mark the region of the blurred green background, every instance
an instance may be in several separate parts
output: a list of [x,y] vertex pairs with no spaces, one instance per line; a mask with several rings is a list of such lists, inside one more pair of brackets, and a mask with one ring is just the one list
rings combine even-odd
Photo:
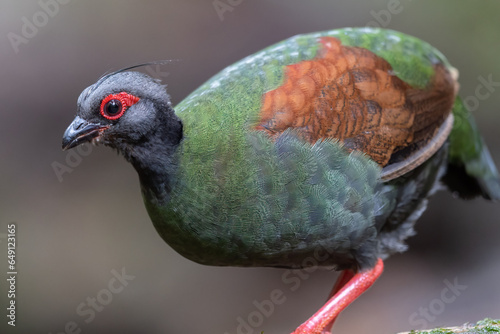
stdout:
[[[0,333],[61,333],[73,321],[82,333],[237,333],[242,318],[260,326],[240,329],[240,333],[288,333],[315,311],[325,299],[336,277],[336,272],[315,271],[307,276],[295,292],[281,279],[285,270],[205,267],[191,262],[176,254],[156,233],[143,206],[137,177],[132,167],[108,148],[98,147],[79,160],[60,150],[62,133],[75,115],[76,100],[81,91],[106,71],[151,60],[179,59],[155,73],[166,83],[174,104],[218,71],[243,57],[292,35],[349,26],[379,25],[417,36],[439,48],[460,71],[461,95],[474,97],[481,77],[500,82],[500,2],[496,0],[468,1],[447,0],[319,1],[282,0],[278,1],[220,0],[230,7],[219,16],[212,0],[129,1],[65,1],[42,15],[44,4],[53,2],[0,0],[0,308]],[[430,327],[459,324],[488,316],[500,318],[500,206],[480,200],[463,202],[442,191],[432,199],[429,208],[417,225],[418,235],[409,240],[410,251],[387,260],[385,273],[372,289],[345,311],[335,325],[335,333],[391,333],[426,326]],[[16,221],[18,240],[17,321],[15,329],[6,324],[6,226]],[[474,115],[496,161],[500,166],[500,87],[495,87],[488,98],[480,100]],[[268,299],[274,289],[282,290],[286,300],[267,315],[257,315],[255,303]],[[110,294],[108,285],[113,277],[112,270],[120,270],[134,277],[119,293]],[[93,319],[77,314],[78,305],[96,297],[105,303]],[[22,36],[26,20],[40,24],[36,31],[26,30],[29,36],[13,49],[12,33]],[[54,162],[69,166],[66,159],[73,159],[72,172],[63,174],[61,183],[53,169]],[[454,291],[445,289],[455,282],[462,287]]]

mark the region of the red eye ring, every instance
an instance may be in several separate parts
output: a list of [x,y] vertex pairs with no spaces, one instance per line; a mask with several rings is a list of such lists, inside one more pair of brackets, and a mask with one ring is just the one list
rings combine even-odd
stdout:
[[[111,120],[115,120],[120,118],[128,108],[136,103],[141,99],[133,95],[129,94],[125,92],[121,92],[117,94],[112,94],[103,99],[101,103],[100,110],[101,115],[107,119]],[[114,113],[112,114],[108,112],[108,108],[110,105],[110,103],[116,103],[119,105],[120,109],[118,113]]]

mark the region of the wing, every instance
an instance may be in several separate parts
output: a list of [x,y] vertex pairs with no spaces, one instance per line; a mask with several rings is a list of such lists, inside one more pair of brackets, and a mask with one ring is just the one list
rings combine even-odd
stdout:
[[362,151],[384,168],[384,179],[391,179],[403,174],[421,164],[442,146],[449,134],[453,125],[452,106],[458,89],[457,74],[449,70],[440,62],[434,64],[434,74],[429,84],[423,88],[411,86],[396,75],[388,62],[367,49],[342,45],[338,38],[323,35],[320,39],[322,46],[315,58],[286,66],[285,78],[282,85],[264,94],[259,122],[256,128],[276,137],[288,128],[293,128],[304,138],[312,143],[327,138],[335,138],[343,142],[346,149]]

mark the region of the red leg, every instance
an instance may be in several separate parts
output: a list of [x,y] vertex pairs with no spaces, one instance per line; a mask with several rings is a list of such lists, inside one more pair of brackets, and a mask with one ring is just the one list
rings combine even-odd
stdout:
[[342,271],[332,289],[328,298],[329,299],[335,295],[340,289],[348,283],[348,281],[352,279],[355,274],[352,270],[346,270]]
[[[383,261],[379,258],[374,268],[367,271],[361,272],[356,274],[331,298],[327,302],[323,307],[304,323],[295,330],[292,334],[319,334],[324,333],[327,328],[345,308],[364,292],[372,285],[381,274],[383,270]],[[337,281],[337,283],[334,287],[334,291],[341,282]],[[339,280],[343,278],[344,274],[343,273]]]
[[[354,271],[350,270],[345,270],[341,272],[341,273],[333,287],[331,291],[327,300],[328,301],[329,300],[343,287],[353,278],[355,274]],[[323,330],[323,332],[325,332],[330,333],[336,319],[335,317]]]

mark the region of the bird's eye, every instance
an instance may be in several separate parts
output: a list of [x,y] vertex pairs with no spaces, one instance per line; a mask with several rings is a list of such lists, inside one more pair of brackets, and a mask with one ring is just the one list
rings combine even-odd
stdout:
[[123,107],[121,101],[116,99],[113,99],[106,103],[104,109],[106,116],[112,117],[116,117],[122,110]]
[[105,99],[102,100],[100,109],[101,115],[107,119],[111,120],[115,120],[120,118],[125,112],[127,108],[138,102],[139,98],[133,95],[129,94],[125,92],[120,92],[122,93],[108,95]]

